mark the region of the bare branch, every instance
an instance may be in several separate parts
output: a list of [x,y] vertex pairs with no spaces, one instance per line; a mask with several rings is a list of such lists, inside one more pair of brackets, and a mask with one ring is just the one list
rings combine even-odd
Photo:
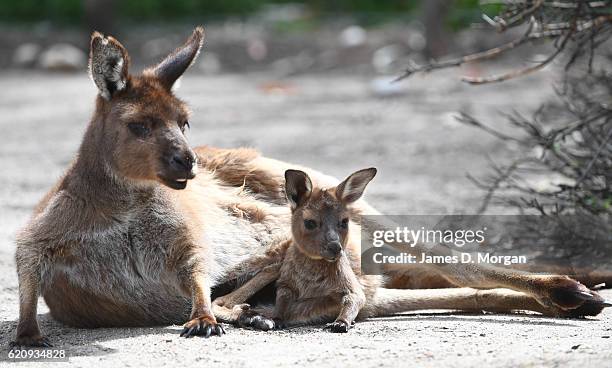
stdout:
[[400,81],[416,73],[425,72],[452,67],[457,67],[466,63],[494,58],[518,47],[530,41],[548,39],[557,44],[557,49],[544,61],[532,66],[495,76],[483,77],[463,77],[462,80],[471,84],[479,84],[499,82],[529,74],[539,70],[553,61],[568,47],[570,40],[574,46],[571,57],[566,64],[567,70],[588,50],[588,65],[592,67],[594,55],[594,49],[603,43],[612,30],[612,1],[581,1],[569,2],[546,0],[499,0],[497,1],[483,1],[482,3],[504,4],[505,10],[493,18],[483,14],[483,19],[490,25],[501,31],[527,23],[529,28],[521,37],[510,42],[488,50],[444,61],[437,61],[422,65],[412,64],[394,81]]
[[532,39],[530,35],[532,27],[531,24],[522,37],[497,47],[481,52],[472,54],[462,57],[445,61],[422,65],[415,65],[407,68],[403,74],[394,80],[394,82],[407,78],[415,73],[422,72],[429,72],[436,69],[441,69],[460,66],[466,63],[488,59],[495,57],[507,51],[517,47]]
[[495,76],[483,77],[471,77],[465,76],[461,78],[461,80],[470,84],[480,84],[500,82],[526,75],[541,69],[547,65],[555,59],[563,50],[572,33],[570,31],[566,36],[561,46],[557,48],[557,50],[543,61],[533,66],[522,69],[517,70],[507,73]]

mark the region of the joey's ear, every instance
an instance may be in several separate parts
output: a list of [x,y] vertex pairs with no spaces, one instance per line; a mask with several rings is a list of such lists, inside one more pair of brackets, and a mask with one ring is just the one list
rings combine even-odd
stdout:
[[338,199],[345,203],[352,203],[358,200],[362,195],[369,182],[373,179],[377,172],[377,168],[368,168],[357,171],[351,175],[336,187],[336,195]]
[[89,61],[89,72],[91,77],[98,89],[101,96],[109,101],[116,92],[126,89],[128,77],[129,57],[126,49],[122,46],[120,42],[109,36],[106,37],[95,31],[91,37]]
[[305,202],[309,198],[312,191],[312,183],[310,178],[305,172],[297,170],[287,170],[285,173],[285,191],[287,199],[292,209],[294,209]]
[[171,90],[174,84],[194,61],[198,55],[203,44],[204,38],[204,31],[202,27],[196,27],[189,39],[185,43],[170,54],[162,61],[157,65],[147,70],[145,73],[152,73],[167,90]]

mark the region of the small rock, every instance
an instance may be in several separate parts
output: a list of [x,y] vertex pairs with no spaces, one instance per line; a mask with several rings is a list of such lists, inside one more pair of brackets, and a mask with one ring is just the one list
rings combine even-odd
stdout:
[[[577,130],[571,133],[572,138],[577,142],[580,143],[584,142],[584,138],[581,132]],[[605,288],[605,283],[603,285]],[[598,286],[597,284],[596,286]]]
[[398,45],[392,45],[394,44],[382,47],[375,51],[372,57],[372,64],[378,73],[382,73],[389,72],[393,64],[402,54],[402,48]]
[[344,47],[353,47],[360,46],[364,44],[367,38],[367,33],[362,27],[355,25],[346,28],[340,33],[339,38],[340,44]]
[[370,83],[370,89],[372,93],[376,96],[381,97],[385,97],[398,96],[404,94],[406,91],[405,87],[400,83],[393,83],[394,77],[381,77],[373,79]]
[[543,158],[545,153],[545,149],[543,146],[539,145],[535,145],[529,153],[530,156],[536,159],[541,159]]
[[578,348],[582,345],[579,344],[577,345],[575,345],[570,348],[573,350],[579,349]]
[[87,64],[87,57],[85,52],[70,44],[59,43],[61,44],[54,44],[41,53],[38,60],[39,67],[49,70],[63,70],[70,71],[83,69]]
[[420,52],[424,50],[427,44],[425,36],[420,32],[418,31],[412,31],[409,35],[407,41],[408,46],[414,51]]
[[26,67],[34,65],[41,50],[41,48],[38,44],[30,43],[24,43],[17,47],[13,54],[13,58],[12,61],[15,66],[22,67]]
[[263,60],[267,57],[268,53],[268,49],[266,44],[264,40],[258,38],[254,39],[247,40],[247,53],[252,60],[257,62]]
[[306,5],[294,3],[289,3],[287,4],[269,4],[263,5],[258,15],[267,23],[284,22],[295,22],[305,18],[307,15]]

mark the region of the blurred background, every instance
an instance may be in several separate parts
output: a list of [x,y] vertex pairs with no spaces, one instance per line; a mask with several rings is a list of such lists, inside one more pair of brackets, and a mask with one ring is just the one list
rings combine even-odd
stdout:
[[[249,145],[277,158],[308,165],[341,177],[355,167],[377,165],[383,177],[371,191],[382,198],[381,208],[393,212],[461,212],[476,208],[482,191],[467,181],[466,172],[486,170],[487,160],[482,151],[492,154],[501,147],[484,133],[459,127],[453,116],[459,111],[489,114],[509,106],[532,108],[552,93],[552,89],[531,89],[509,99],[506,92],[521,87],[519,83],[475,89],[459,82],[459,75],[477,75],[506,66],[518,57],[514,56],[486,65],[486,71],[477,62],[455,70],[444,70],[391,84],[407,65],[484,50],[516,37],[517,31],[498,33],[482,21],[483,13],[494,15],[502,8],[498,5],[482,5],[476,0],[385,1],[365,0],[352,1],[186,0],[32,0],[16,1],[0,0],[0,65],[1,71],[0,122],[6,127],[17,124],[3,136],[3,165],[10,165],[16,148],[33,144],[32,151],[22,152],[21,160],[30,160],[32,165],[16,164],[23,176],[6,173],[1,205],[29,209],[65,168],[75,152],[92,109],[96,90],[86,76],[89,36],[94,29],[115,36],[130,52],[133,74],[158,61],[183,42],[195,25],[204,25],[206,36],[204,49],[184,80],[179,96],[187,100],[195,111],[191,136],[193,143],[230,147]],[[549,77],[543,74],[528,82],[545,85]],[[39,184],[32,178],[43,175]],[[30,188],[36,193],[25,193],[23,189]]]
[[133,60],[140,64],[154,61],[168,51],[193,24],[205,24],[208,35],[206,53],[200,64],[201,69],[208,73],[272,69],[282,74],[353,68],[386,72],[403,58],[437,58],[452,52],[473,51],[493,44],[494,40],[472,33],[462,32],[481,22],[482,11],[497,14],[500,5],[480,5],[478,0],[383,1],[367,0],[306,1],[234,0],[230,1],[166,0],[29,0],[19,1],[1,0],[0,5],[0,67],[33,67],[45,69],[77,69],[82,67],[90,33],[94,30],[113,35],[132,46]]

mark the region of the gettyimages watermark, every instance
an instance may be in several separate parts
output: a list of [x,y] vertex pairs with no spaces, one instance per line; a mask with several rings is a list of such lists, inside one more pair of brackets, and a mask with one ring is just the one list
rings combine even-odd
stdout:
[[551,268],[563,267],[569,269],[579,267],[583,273],[595,267],[598,253],[612,250],[612,238],[609,232],[577,216],[567,216],[555,217],[522,215],[512,216],[466,215],[425,215],[387,216],[362,216],[361,248],[362,270],[365,274],[382,274],[390,270],[408,267],[434,265],[438,267],[461,263],[493,265],[535,272],[550,272]]

